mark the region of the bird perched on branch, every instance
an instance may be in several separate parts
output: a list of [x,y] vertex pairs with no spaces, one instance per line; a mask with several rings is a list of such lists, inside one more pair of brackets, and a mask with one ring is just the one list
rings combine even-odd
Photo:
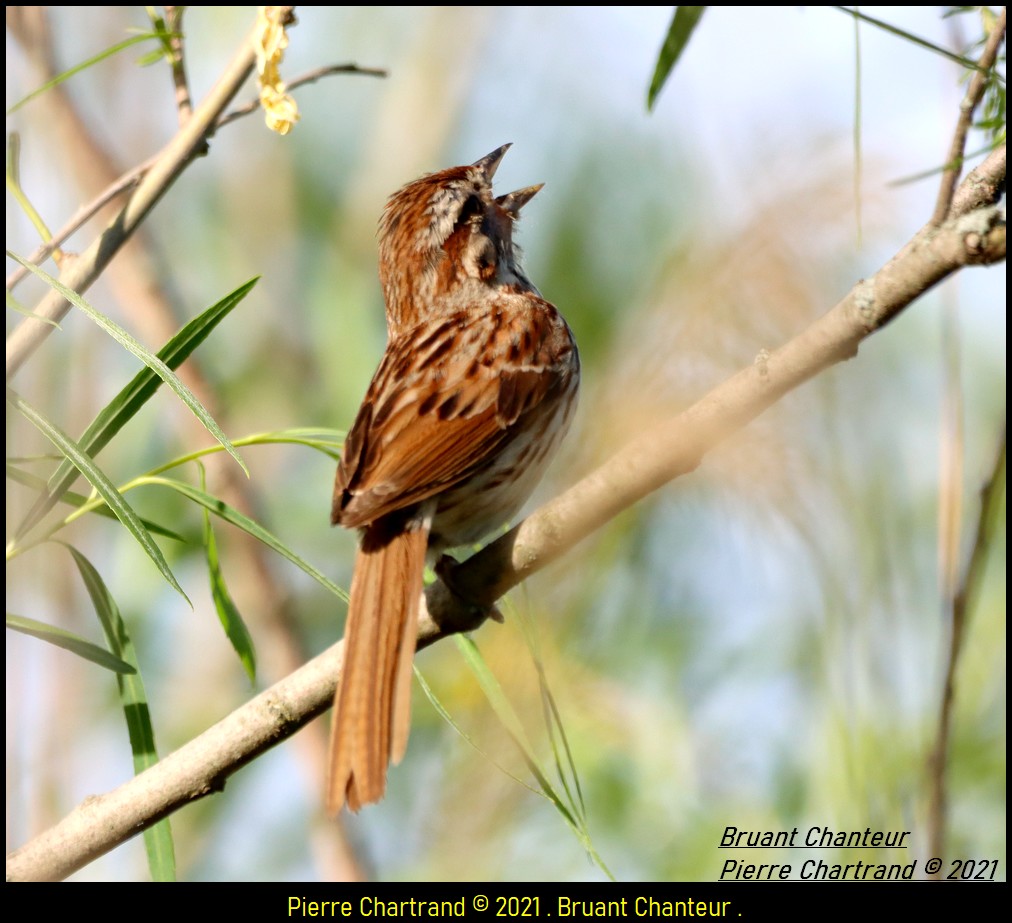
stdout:
[[361,530],[345,633],[344,663],[333,715],[327,807],[335,813],[346,803],[353,810],[383,798],[388,764],[404,756],[409,730],[411,677],[425,562],[450,547],[473,543],[506,524],[527,500],[567,431],[575,409],[580,375],[578,352],[571,330],[555,307],[543,299],[522,269],[512,234],[521,209],[541,189],[540,184],[495,197],[491,182],[509,144],[472,163],[421,177],[391,196],[381,220],[379,273],[386,305],[388,345],[345,442],[333,492],[332,523]]

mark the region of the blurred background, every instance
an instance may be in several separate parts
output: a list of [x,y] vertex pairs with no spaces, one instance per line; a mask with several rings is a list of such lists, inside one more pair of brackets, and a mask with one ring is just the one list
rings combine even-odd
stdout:
[[[281,76],[348,62],[389,71],[387,77],[341,74],[295,90],[302,119],[286,138],[268,132],[258,112],[221,129],[206,155],[187,169],[87,299],[155,350],[183,323],[256,274],[257,288],[198,351],[189,378],[231,438],[284,428],[349,426],[385,343],[374,228],[388,195],[422,173],[474,160],[508,140],[514,144],[495,178],[500,192],[544,181],[519,228],[528,275],[570,321],[585,369],[578,422],[538,495],[546,500],[588,472],[627,441],[805,328],[898,250],[933,212],[938,177],[896,184],[943,163],[964,89],[954,63],[874,27],[860,26],[860,170],[855,159],[855,23],[836,9],[709,9],[650,114],[644,102],[671,8],[304,8],[298,10]],[[510,596],[506,626],[487,624],[474,638],[545,760],[551,760],[536,669],[522,626],[529,619],[579,774],[593,847],[619,880],[713,880],[726,859],[923,862],[928,853],[928,758],[936,731],[949,642],[945,600],[954,559],[962,573],[1005,419],[1005,267],[967,269],[919,300],[848,362],[819,376],[709,455],[701,467],[628,511]],[[419,655],[418,666],[473,748],[415,691],[412,741],[384,802],[335,824],[322,815],[324,720],[239,772],[221,793],[171,818],[181,879],[603,880],[604,876],[550,803],[506,774],[531,780],[516,748],[451,641]],[[137,508],[193,540],[161,544],[195,609],[186,606],[117,523],[86,516],[59,534],[96,563],[130,626],[145,679],[160,753],[172,752],[253,694],[210,603],[198,511],[177,496],[148,487],[130,495]],[[130,751],[112,674],[29,637],[7,632],[7,843],[10,850],[132,774]],[[82,72],[7,118],[21,139],[20,184],[53,229],[126,169],[160,151],[178,127],[167,66],[140,67],[138,45]],[[1005,503],[958,667],[951,756],[948,857],[1005,860]],[[230,498],[335,581],[348,586],[356,536],[328,527],[334,462],[302,446],[246,448],[249,483],[232,462],[209,465],[208,488]],[[298,570],[217,524],[224,573],[258,647],[260,691],[339,638],[345,607]],[[12,383],[29,400],[76,435],[139,368],[134,359],[74,311]],[[42,17],[8,17],[6,105],[148,24],[143,8],[46,8]],[[7,561],[7,609],[101,640],[101,629],[66,550],[50,542]],[[209,442],[169,392],[159,394],[100,456],[116,484]],[[912,830],[908,850],[727,853],[716,848],[725,827]],[[254,23],[254,8],[188,8],[184,18],[186,61],[195,102],[203,98]],[[977,16],[943,19],[935,8],[888,8],[872,14],[941,45],[962,50],[981,35]],[[79,879],[144,879],[149,873],[139,837],[77,873]],[[7,411],[7,456],[47,452],[39,434]],[[39,239],[9,195],[7,248],[27,256]],[[34,494],[7,481],[8,536]],[[93,221],[67,247],[84,250],[102,225]],[[30,306],[44,290],[28,280],[14,294]]]

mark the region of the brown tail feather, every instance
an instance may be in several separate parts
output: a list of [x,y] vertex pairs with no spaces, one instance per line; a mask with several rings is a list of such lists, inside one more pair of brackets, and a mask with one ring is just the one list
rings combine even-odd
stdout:
[[328,811],[335,815],[346,802],[352,811],[383,798],[388,763],[400,761],[405,752],[409,730],[411,677],[428,534],[428,527],[420,524],[396,531],[391,537],[389,523],[381,519],[366,529],[355,563],[346,628],[343,668],[333,710],[327,802]]

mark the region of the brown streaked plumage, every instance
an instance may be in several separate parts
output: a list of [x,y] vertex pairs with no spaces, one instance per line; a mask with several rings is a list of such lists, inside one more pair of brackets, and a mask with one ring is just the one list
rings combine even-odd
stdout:
[[356,559],[346,631],[343,673],[335,701],[327,802],[332,813],[346,803],[353,810],[383,797],[388,763],[403,757],[409,729],[411,667],[425,560],[447,548],[477,541],[515,515],[533,490],[571,422],[579,383],[579,357],[571,332],[557,310],[543,299],[522,271],[511,233],[520,210],[541,187],[536,185],[494,199],[490,183],[508,144],[473,164],[428,175],[404,187],[390,199],[380,223],[380,277],[386,302],[388,345],[346,441],[337,473],[332,509],[332,523],[362,530],[362,542]]

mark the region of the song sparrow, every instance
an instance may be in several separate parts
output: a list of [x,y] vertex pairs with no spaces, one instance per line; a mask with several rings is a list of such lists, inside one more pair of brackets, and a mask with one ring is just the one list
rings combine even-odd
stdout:
[[556,308],[544,300],[524,274],[512,237],[514,221],[540,185],[493,198],[491,180],[509,144],[471,164],[421,177],[392,196],[380,222],[380,277],[386,304],[388,345],[343,448],[334,490],[331,522],[363,531],[351,587],[342,678],[335,698],[327,806],[334,813],[346,802],[353,811],[384,796],[388,763],[404,756],[409,728],[411,670],[426,556],[435,557],[445,548],[474,542],[510,521],[530,495],[571,422],[579,386],[579,359],[572,333]]

